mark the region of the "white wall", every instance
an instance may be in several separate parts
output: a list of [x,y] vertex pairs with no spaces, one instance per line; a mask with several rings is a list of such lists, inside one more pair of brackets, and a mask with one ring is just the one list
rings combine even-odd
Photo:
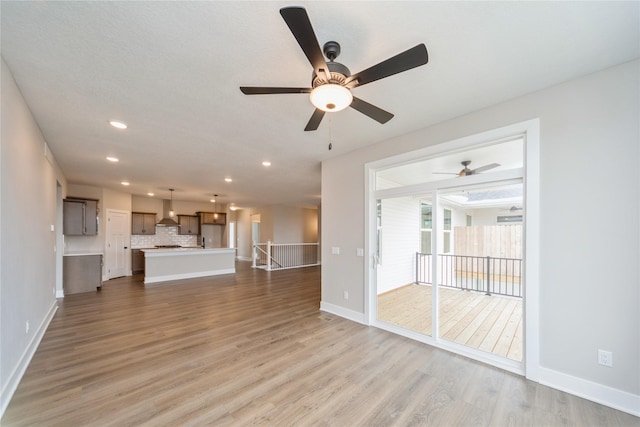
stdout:
[[251,223],[250,212],[247,208],[236,211],[237,218],[236,221],[236,229],[237,237],[236,235],[237,247],[237,257],[242,260],[250,260],[252,255],[251,252]]
[[[585,397],[598,398],[593,394],[614,395],[628,411],[631,406],[640,414],[640,248],[640,182],[637,168],[640,163],[640,108],[639,91],[640,61],[634,61],[588,76],[570,81],[529,95],[322,162],[322,228],[323,232],[322,305],[356,313],[363,313],[365,289],[363,262],[351,249],[364,246],[364,163],[535,118],[540,118],[540,162],[541,234],[527,238],[539,238],[540,250],[540,362],[549,383],[566,388],[582,386]],[[600,366],[595,362],[598,348],[614,352],[614,368]],[[346,248],[340,256],[330,254],[332,245]],[[353,296],[347,300],[342,299],[343,288]],[[617,206],[615,213],[603,207]],[[581,172],[572,173],[577,164]]]
[[274,242],[279,243],[317,243],[317,209],[312,209],[283,206],[273,206],[274,218],[273,217],[274,232]]
[[[63,195],[66,188],[66,181],[50,152],[45,156],[45,141],[4,60],[1,67],[1,172],[0,237],[0,378],[1,384],[0,417],[6,407],[46,327],[56,308],[56,235],[62,231],[57,227],[52,233],[50,227],[59,223],[57,209],[57,181],[63,188]],[[27,321],[31,327],[25,333]]]
[[420,200],[410,197],[398,197],[383,200],[381,212],[381,236],[382,244],[380,257],[381,261],[377,268],[377,293],[380,294],[415,282],[415,261],[416,253],[420,251]]
[[252,246],[251,215],[260,216],[260,242],[265,243],[269,241],[276,243],[318,243],[319,231],[319,209],[294,207],[279,205],[247,209],[242,209],[235,212],[237,225],[237,254],[240,259],[250,259]]

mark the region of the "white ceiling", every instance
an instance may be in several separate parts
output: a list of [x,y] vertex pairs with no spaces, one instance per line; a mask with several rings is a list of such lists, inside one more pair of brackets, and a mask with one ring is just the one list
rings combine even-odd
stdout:
[[[640,57],[639,2],[295,2],[306,8],[320,43],[336,39],[343,48],[338,60],[355,73],[422,42],[427,45],[429,64],[353,90],[355,95],[396,115],[383,126],[352,109],[326,116],[317,132],[302,132],[313,110],[306,95],[244,96],[238,86],[310,86],[311,67],[277,10],[287,2],[43,2],[1,2],[1,52],[63,171],[71,183],[91,184],[142,195],[152,190],[158,197],[168,197],[168,188],[173,187],[175,200],[207,201],[214,192],[224,196],[218,200],[244,207],[274,204],[318,205],[320,200],[320,161],[636,58]],[[120,132],[106,123],[113,118],[127,122],[129,129]],[[122,159],[115,165],[103,160],[110,154]],[[128,189],[119,185],[123,179],[132,182]],[[273,163],[268,169],[260,164],[267,159]],[[446,170],[460,169],[454,161]],[[227,175],[235,179],[231,184],[223,181]],[[334,150],[326,149],[330,140]]]

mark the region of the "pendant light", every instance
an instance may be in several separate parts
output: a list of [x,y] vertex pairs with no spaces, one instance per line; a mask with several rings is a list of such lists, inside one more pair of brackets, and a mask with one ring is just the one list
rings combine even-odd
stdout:
[[217,203],[218,194],[214,194],[214,219],[217,219],[218,217],[216,202]]

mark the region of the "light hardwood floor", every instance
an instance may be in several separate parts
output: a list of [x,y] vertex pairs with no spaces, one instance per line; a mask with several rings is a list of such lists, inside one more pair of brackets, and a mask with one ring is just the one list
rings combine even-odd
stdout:
[[[442,338],[521,362],[522,360],[523,339],[522,330],[522,299],[497,295],[488,296],[480,293],[440,287],[439,333]],[[432,285],[409,284],[378,296],[378,319],[404,328],[431,336],[432,332],[431,312],[432,298]]]
[[70,295],[63,300],[1,422],[2,426],[85,426],[274,425],[390,426],[513,425],[638,426],[639,418],[542,386],[498,369],[378,329],[361,325],[320,311],[320,267],[270,272],[251,268],[247,263],[238,263],[238,274],[187,280],[144,288],[140,276],[111,280],[97,293]]

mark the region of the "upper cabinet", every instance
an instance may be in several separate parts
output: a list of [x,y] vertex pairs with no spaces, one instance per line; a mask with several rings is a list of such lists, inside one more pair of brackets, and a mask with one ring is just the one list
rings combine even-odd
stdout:
[[156,234],[156,213],[132,212],[132,226],[131,235],[152,235]]
[[180,225],[178,234],[183,235],[199,235],[199,217],[192,215],[178,215],[178,221]]
[[63,200],[63,234],[80,236],[89,235],[98,235],[98,200],[92,199],[68,198]]
[[226,213],[202,212],[197,212],[200,218],[200,225],[226,225]]

